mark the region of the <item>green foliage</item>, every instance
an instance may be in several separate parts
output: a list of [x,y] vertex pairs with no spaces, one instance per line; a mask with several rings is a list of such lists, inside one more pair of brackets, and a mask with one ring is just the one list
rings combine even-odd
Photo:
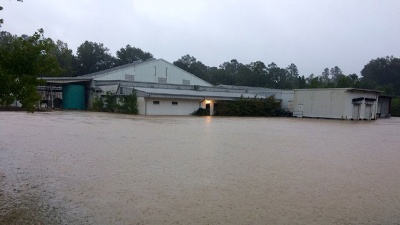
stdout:
[[96,97],[93,101],[92,106],[92,110],[95,111],[99,112],[103,111],[104,107],[104,103],[102,99],[100,98],[102,97]]
[[43,85],[43,81],[36,78],[40,75],[51,74],[56,75],[60,73],[61,69],[56,58],[52,53],[55,47],[55,46],[52,40],[43,36],[43,30],[41,29],[32,36],[23,35],[19,37],[11,35],[7,32],[0,32],[0,82],[3,86],[0,90],[0,105],[5,106],[9,105],[16,100],[20,101],[25,109],[30,112],[33,112],[35,104],[40,100],[40,98],[36,90],[37,86]]
[[400,117],[400,98],[393,98],[392,100],[391,111],[391,115],[393,116]]
[[95,98],[92,105],[92,109],[95,111],[113,112],[129,114],[138,114],[137,99],[136,93],[134,91],[132,94],[124,96],[118,96],[114,93],[109,91],[106,94],[103,98]]
[[117,97],[115,93],[108,91],[104,97],[104,111],[107,112],[118,112],[119,110],[119,105],[117,103]]
[[54,53],[62,69],[62,71],[60,75],[61,76],[69,77],[74,75],[75,74],[77,69],[75,68],[74,67],[75,57],[73,54],[72,50],[68,48],[68,44],[58,40],[56,43],[56,47]]
[[210,115],[210,111],[209,109],[199,108],[199,109],[192,113],[192,115],[197,116],[208,116]]
[[144,52],[139,48],[132,47],[128,44],[125,48],[122,48],[118,51],[116,53],[118,59],[117,62],[118,65],[122,65],[135,62],[136,61],[145,61],[149,59],[153,58],[153,56],[152,54],[148,52]]
[[280,102],[275,99],[273,95],[265,99],[259,99],[255,98],[253,99],[245,98],[241,98],[237,101],[224,101],[218,102],[218,108],[215,113],[215,115],[222,116],[244,116],[242,117],[251,116],[284,116],[286,112],[282,111],[280,107]]
[[83,75],[92,73],[111,68],[115,66],[116,58],[109,53],[109,49],[105,47],[102,43],[98,43],[86,41],[77,48],[77,53],[76,60],[75,64],[77,73],[76,75]]
[[400,96],[400,58],[396,58],[388,56],[384,58],[379,58],[372,60],[362,69],[361,74],[363,77],[362,88],[377,88],[384,91],[387,95],[396,95]]
[[181,58],[174,62],[172,63],[176,66],[179,67],[184,70],[195,75],[200,78],[207,81],[208,79],[209,81],[208,75],[209,71],[209,67],[205,66],[202,62],[196,60],[196,58],[187,54],[187,55],[182,56]]
[[131,92],[133,93],[131,95],[121,96],[120,99],[121,105],[119,106],[119,110],[121,113],[132,114],[138,114],[137,101],[137,97],[135,92]]

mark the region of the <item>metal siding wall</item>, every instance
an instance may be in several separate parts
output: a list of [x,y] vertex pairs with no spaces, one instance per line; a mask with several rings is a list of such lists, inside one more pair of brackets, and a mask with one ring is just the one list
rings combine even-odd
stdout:
[[[145,99],[147,100],[147,115],[189,115],[198,109],[199,105],[199,101],[198,100],[194,100],[172,99],[164,99],[153,98],[149,99]],[[159,101],[160,103],[159,105],[155,105],[154,106],[153,101]],[[178,105],[172,105],[172,102],[178,102]]]
[[[157,82],[159,77],[163,78],[167,78],[167,84],[182,84],[183,79],[190,80],[190,85],[210,86],[210,85],[199,78],[193,76],[177,67],[166,62],[162,60],[154,60],[156,61],[141,65],[136,68],[135,81],[150,82]],[[156,68],[156,76],[154,76],[155,72],[155,66]],[[166,68],[168,69],[166,73]]]
[[[351,103],[348,103],[351,107],[352,108],[352,99],[357,98],[365,97],[366,98],[373,98],[377,99],[378,97],[378,95],[374,93],[360,92],[347,92],[347,97],[348,95],[347,101]],[[365,113],[366,107],[365,109],[365,104],[361,104],[360,107],[360,119],[365,119],[366,111]],[[375,113],[377,105],[377,101],[376,100],[372,106],[371,107],[372,117],[374,120],[376,116]],[[348,109],[345,113],[349,113]],[[351,113],[350,115],[352,115]]]
[[[190,85],[210,86],[208,83],[197,77],[175,66],[168,63],[163,60],[152,60],[154,61],[145,62],[142,64],[118,70],[114,71],[108,73],[103,76],[95,78],[94,80],[125,80],[125,74],[134,75],[135,81],[142,82],[148,82],[157,83],[159,78],[167,78],[167,84],[183,84],[183,79],[190,80]],[[154,75],[156,71],[156,76]]]
[[296,90],[294,94],[294,107],[295,107],[294,111],[298,111],[298,105],[301,104],[303,105],[303,116],[306,117],[336,118],[340,118],[344,115],[345,109],[344,110],[345,105],[344,100],[345,102],[344,90],[334,90],[330,89],[324,90],[317,90]]

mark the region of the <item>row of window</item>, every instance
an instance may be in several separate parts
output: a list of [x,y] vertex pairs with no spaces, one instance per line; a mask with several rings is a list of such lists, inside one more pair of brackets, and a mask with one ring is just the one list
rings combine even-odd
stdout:
[[[125,80],[128,81],[134,81],[135,79],[134,80],[134,75],[125,74]],[[166,84],[167,82],[167,78],[159,77],[158,78],[158,83],[161,84]],[[182,82],[183,85],[190,85],[190,80],[183,79]]]
[[[159,105],[160,103],[160,101],[153,101],[153,105]],[[174,105],[178,105],[178,102],[174,101],[172,101],[171,104]]]

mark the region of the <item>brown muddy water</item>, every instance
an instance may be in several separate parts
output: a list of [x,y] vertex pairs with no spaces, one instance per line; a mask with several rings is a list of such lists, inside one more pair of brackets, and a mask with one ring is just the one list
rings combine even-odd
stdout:
[[55,112],[28,114],[21,112],[0,112],[0,224],[400,224],[400,118],[382,119],[375,121],[350,121],[286,118],[228,118],[206,117],[150,117],[82,112]]

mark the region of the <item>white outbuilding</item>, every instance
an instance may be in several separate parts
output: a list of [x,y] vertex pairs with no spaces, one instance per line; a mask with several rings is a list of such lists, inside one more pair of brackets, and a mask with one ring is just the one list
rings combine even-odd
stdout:
[[382,91],[350,88],[330,88],[326,89],[295,89],[294,92],[294,102],[293,100],[294,110],[293,115],[297,117],[326,118],[339,119],[364,120],[372,120],[376,119],[379,95]]

